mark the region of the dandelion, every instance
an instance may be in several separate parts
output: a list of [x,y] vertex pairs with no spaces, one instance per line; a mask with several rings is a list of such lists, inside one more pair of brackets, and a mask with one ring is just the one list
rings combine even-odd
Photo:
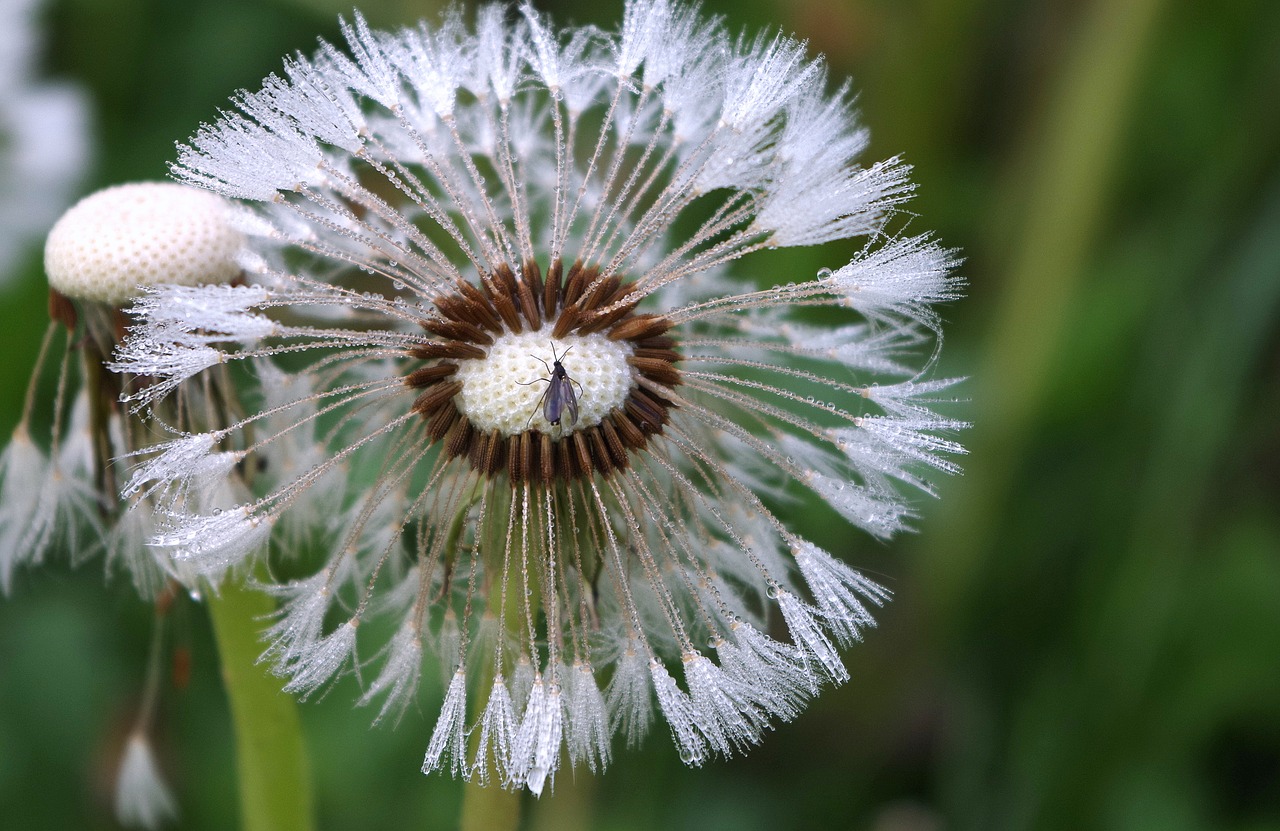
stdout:
[[[108,571],[122,566],[141,595],[156,602],[156,615],[145,693],[136,723],[124,747],[115,792],[115,814],[122,825],[155,830],[177,816],[176,802],[160,775],[149,735],[160,697],[163,634],[177,576],[191,582],[199,572],[152,543],[162,528],[173,534],[172,518],[177,511],[219,511],[242,485],[234,471],[235,454],[212,452],[217,436],[191,428],[217,421],[225,398],[216,379],[171,397],[175,409],[158,409],[178,435],[154,433],[155,425],[119,406],[120,380],[105,367],[131,320],[122,307],[161,281],[178,286],[233,282],[241,272],[235,258],[242,245],[230,203],[216,195],[175,183],[137,183],[108,188],[83,199],[58,219],[45,244],[45,267],[50,287],[48,325],[25,398],[22,416],[0,458],[0,592],[10,592],[18,568],[39,564],[54,550],[66,551],[74,564],[105,551]],[[50,367],[56,367],[56,385],[47,439],[35,428],[39,382]],[[175,304],[164,311],[171,335],[181,332],[184,308]],[[215,546],[207,534],[202,540],[202,567]]]
[[[426,665],[440,665],[443,706],[422,766],[541,793],[566,758],[595,770],[608,764],[613,733],[635,742],[661,720],[688,765],[743,751],[800,710],[825,682],[849,679],[836,647],[862,635],[889,592],[801,536],[782,509],[804,489],[877,539],[893,537],[916,516],[907,489],[929,490],[927,471],[951,472],[960,422],[932,411],[949,382],[924,379],[942,338],[935,305],[958,296],[954,253],[894,222],[912,187],[901,161],[859,162],[867,141],[845,88],[830,95],[825,65],[787,36],[735,37],[691,7],[659,0],[631,0],[619,32],[557,28],[527,5],[513,21],[497,6],[396,32],[372,31],[358,14],[344,26],[345,49],[325,43],[312,58],[296,57],[178,151],[177,178],[254,207],[240,262],[243,286],[157,287],[134,309],[141,322],[120,351],[116,369],[136,377],[124,390],[134,409],[163,421],[186,392],[223,378],[233,418],[180,433],[138,465],[129,492],[174,497],[154,544],[211,579],[252,561],[269,541],[293,556],[293,582],[266,585],[285,601],[269,630],[265,659],[304,696],[357,669],[381,717],[404,711]],[[767,250],[847,240],[849,261],[810,277],[769,271]],[[240,500],[214,515],[189,498],[224,458],[253,473]]]
[[[234,281],[240,273],[235,257],[242,244],[227,201],[215,195],[175,183],[136,183],[105,189],[78,202],[57,221],[46,242],[45,267],[50,287],[50,322],[27,393],[22,419],[0,457],[0,591],[9,592],[17,567],[40,563],[51,550],[64,549],[76,563],[105,550],[110,568],[122,564],[143,596],[154,596],[173,566],[148,542],[159,529],[156,519],[177,502],[187,509],[224,503],[234,486],[230,454],[210,453],[215,439],[205,434],[156,435],[151,426],[119,406],[120,381],[104,367],[131,322],[121,307],[158,282],[189,286]],[[57,382],[47,446],[33,428],[38,384],[46,366],[56,366]],[[198,407],[202,424],[217,391],[208,385],[184,392],[182,408]],[[165,311],[171,333],[179,332],[184,307],[175,304]],[[169,421],[183,431],[194,421],[191,415],[175,411]],[[163,490],[147,484],[160,474],[180,471]],[[127,475],[144,448],[149,460]],[[120,490],[134,501],[132,510],[124,511]],[[176,362],[164,364],[171,374]]]

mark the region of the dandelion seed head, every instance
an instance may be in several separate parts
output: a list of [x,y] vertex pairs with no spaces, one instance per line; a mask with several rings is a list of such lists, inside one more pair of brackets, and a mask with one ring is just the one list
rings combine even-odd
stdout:
[[[266,658],[303,697],[369,662],[376,667],[361,703],[384,699],[380,715],[403,712],[425,667],[439,666],[444,697],[422,767],[542,793],[563,761],[596,770],[608,764],[613,733],[635,743],[662,720],[686,764],[746,751],[778,722],[794,718],[822,684],[849,680],[837,647],[859,639],[889,593],[801,537],[793,492],[804,487],[873,542],[906,530],[926,473],[953,473],[957,421],[934,411],[949,380],[925,379],[941,337],[936,304],[957,296],[953,253],[893,222],[912,189],[905,163],[861,161],[868,140],[844,89],[828,95],[825,66],[790,37],[737,37],[693,8],[661,0],[630,0],[619,33],[561,27],[526,4],[514,21],[488,6],[470,31],[460,13],[395,33],[374,32],[358,14],[342,27],[346,43],[291,62],[180,150],[176,177],[251,204],[243,228],[247,286],[170,289],[148,295],[114,367],[146,379],[124,395],[153,414],[196,413],[205,386],[235,377],[233,415],[210,424],[174,424],[183,438],[158,448],[127,484],[132,492],[166,497],[169,514],[152,541],[182,566],[216,577],[270,546],[284,555],[302,539],[325,560],[312,573],[268,588],[286,600],[267,633]],[[769,248],[841,243],[847,258],[811,275],[764,272],[755,254]],[[198,461],[235,460],[211,478],[241,480],[228,515],[211,515],[192,497],[209,477]],[[351,616],[335,629],[328,613],[339,607]],[[395,626],[357,626],[381,615]]]

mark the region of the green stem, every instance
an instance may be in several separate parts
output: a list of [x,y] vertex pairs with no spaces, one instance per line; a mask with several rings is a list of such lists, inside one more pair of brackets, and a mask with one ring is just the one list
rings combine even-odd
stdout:
[[[462,831],[516,831],[520,826],[522,790],[512,791],[502,787],[500,772],[490,769],[489,774],[489,785],[481,785],[474,779],[467,781],[464,787],[462,811],[459,826]],[[493,668],[485,668],[477,690],[486,691],[493,682]],[[497,592],[490,595],[496,604]],[[504,633],[497,637],[505,637]]]
[[[473,779],[464,785],[462,810],[459,825],[461,831],[515,831],[520,827],[522,791],[509,791],[501,786],[501,778],[496,770],[489,770],[489,785],[483,786]],[[501,522],[487,522],[485,529],[478,529],[477,533],[491,532],[495,535],[486,541],[485,552],[501,552],[505,550],[505,541],[499,532],[506,527],[505,519]],[[504,592],[499,592],[497,584],[489,588],[488,612],[494,615],[504,624],[509,619],[508,612],[515,613],[510,609],[503,610]],[[487,510],[495,512],[491,515],[505,517],[510,507],[509,496],[505,499],[502,488],[494,488],[490,495]],[[486,663],[482,667],[476,698],[487,691],[494,681],[494,667]],[[487,574],[500,575],[505,565],[496,553],[484,564]],[[516,592],[512,591],[506,599],[508,606],[513,606]],[[505,639],[510,633],[500,632],[498,638]],[[516,613],[513,618],[518,621],[520,617]],[[472,705],[480,706],[477,699]]]
[[274,604],[269,596],[229,582],[207,600],[220,655],[223,678],[229,701],[236,742],[238,783],[244,831],[309,831],[314,828],[312,791],[308,764],[296,707],[291,697],[281,692],[280,682],[255,663],[261,652],[259,621],[273,610]]
[[482,786],[472,780],[464,785],[463,803],[460,824],[461,831],[515,831],[520,826],[521,792],[508,790],[493,782],[487,786]]

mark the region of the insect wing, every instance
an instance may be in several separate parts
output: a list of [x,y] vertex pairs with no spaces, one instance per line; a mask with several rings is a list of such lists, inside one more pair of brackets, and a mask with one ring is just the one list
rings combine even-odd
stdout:
[[571,426],[576,423],[578,419],[578,398],[573,386],[573,382],[566,376],[560,380],[561,391],[563,395],[565,407],[568,409],[568,422]]
[[553,373],[544,401],[543,415],[548,423],[557,425],[561,424],[567,410],[569,425],[576,423],[578,416],[578,402],[572,383],[562,369]]
[[562,379],[554,374],[544,395],[543,408],[544,419],[550,424],[555,425],[560,424],[564,405],[564,399],[562,389]]

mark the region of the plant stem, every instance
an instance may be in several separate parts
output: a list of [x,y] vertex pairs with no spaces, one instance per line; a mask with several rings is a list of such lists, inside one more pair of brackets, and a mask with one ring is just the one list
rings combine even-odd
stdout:
[[470,781],[464,785],[463,803],[460,824],[461,831],[515,831],[520,825],[521,791],[508,791],[495,782],[485,787]]
[[258,621],[274,609],[272,598],[229,581],[207,599],[221,661],[222,674],[229,701],[236,744],[238,785],[244,831],[309,831],[314,828],[312,791],[308,763],[294,700],[281,691],[281,684],[255,663],[261,651]]
[[[512,791],[502,787],[499,771],[490,769],[488,786],[481,785],[473,778],[464,785],[463,802],[459,826],[462,831],[516,831],[520,824],[522,790]],[[514,606],[514,590],[508,598],[505,592],[496,591],[496,586],[489,592],[488,611],[504,624],[509,619],[508,610],[503,608],[503,599],[510,606]],[[495,667],[482,664],[480,683],[475,688],[476,699],[472,703],[473,708],[480,707],[479,698],[494,682]],[[505,499],[500,488],[490,495],[491,503],[486,508],[496,516],[505,516],[510,506],[509,497]],[[499,535],[494,537],[484,549],[490,552],[504,551],[505,547]],[[485,562],[485,569],[496,575],[506,566],[501,561]],[[491,522],[483,529],[478,529],[477,533],[489,532],[496,535],[506,525]],[[499,632],[498,641],[505,639],[509,633]]]

